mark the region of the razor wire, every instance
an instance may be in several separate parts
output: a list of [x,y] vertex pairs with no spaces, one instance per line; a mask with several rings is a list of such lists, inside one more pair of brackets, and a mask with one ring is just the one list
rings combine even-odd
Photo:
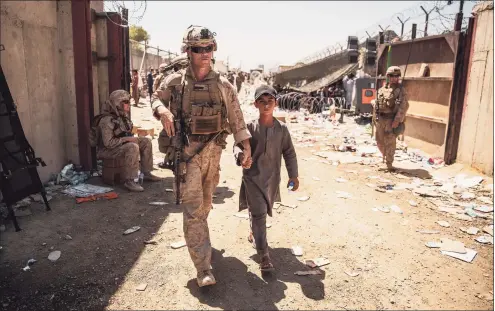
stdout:
[[[458,10],[457,6],[460,1],[453,1],[449,5],[449,1],[436,1],[424,1],[400,12],[398,12],[387,18],[381,20],[366,28],[349,35],[358,37],[359,42],[364,42],[366,38],[375,37],[382,31],[386,35],[386,30],[392,30],[402,40],[407,40],[411,39],[412,31],[412,23],[416,24],[416,35],[420,37],[425,36],[426,15],[423,9],[428,13],[428,23],[427,36],[443,34],[453,31]],[[347,45],[347,38],[324,48],[296,62],[297,63],[309,64],[343,51]],[[485,2],[481,0],[469,0],[464,3],[464,12],[469,12],[477,4]],[[466,30],[470,13],[464,13],[462,21],[461,30]],[[384,38],[387,43],[395,37]],[[404,23],[404,32],[401,34],[402,23]]]
[[[131,25],[135,25],[140,23],[144,17],[147,9],[147,0],[139,1],[118,1],[112,0],[110,1],[104,1],[104,11],[103,13],[107,14],[107,12],[115,12],[120,14],[123,23],[117,23],[113,20],[107,15],[108,20],[109,20],[114,24],[120,27],[126,28]],[[128,15],[127,20],[124,20],[122,13],[124,9],[128,9]]]

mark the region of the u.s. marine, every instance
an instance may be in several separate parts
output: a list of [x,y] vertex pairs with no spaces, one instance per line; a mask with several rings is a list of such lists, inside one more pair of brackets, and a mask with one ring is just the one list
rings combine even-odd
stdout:
[[[249,163],[251,157],[249,140],[250,134],[246,127],[234,87],[211,67],[213,52],[217,50],[217,44],[213,33],[206,28],[198,26],[189,26],[183,38],[183,52],[187,53],[190,63],[187,69],[173,74],[166,78],[152,97],[152,105],[153,115],[162,122],[166,134],[160,137],[162,146],[169,146],[170,151],[174,151],[174,143],[180,135],[186,135],[189,142],[182,151],[180,161],[186,164],[185,182],[180,184],[181,201],[183,206],[183,223],[184,235],[191,258],[197,271],[197,282],[199,286],[214,285],[216,281],[211,271],[211,257],[212,251],[207,220],[208,214],[212,207],[212,195],[219,181],[220,161],[222,150],[226,145],[227,134],[233,134],[235,143],[241,143],[245,148],[244,164]],[[182,123],[186,126],[181,133],[177,133],[175,121],[178,117],[178,111],[183,116]],[[174,152],[169,152],[173,163]]]

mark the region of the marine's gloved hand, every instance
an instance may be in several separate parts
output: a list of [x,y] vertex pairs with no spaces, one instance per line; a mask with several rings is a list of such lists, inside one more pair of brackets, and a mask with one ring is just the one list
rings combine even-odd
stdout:
[[157,108],[157,112],[159,116],[164,129],[169,137],[174,136],[175,136],[174,116],[173,115],[168,109],[162,106],[161,106]]
[[399,122],[395,120],[394,120],[392,124],[392,128],[394,129],[398,127],[399,126]]

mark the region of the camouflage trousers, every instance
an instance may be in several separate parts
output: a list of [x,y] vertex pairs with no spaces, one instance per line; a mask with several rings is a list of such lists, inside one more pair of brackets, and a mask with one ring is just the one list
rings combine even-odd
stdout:
[[137,178],[139,169],[143,172],[151,172],[153,168],[152,146],[150,138],[138,137],[138,143],[128,142],[116,148],[112,149],[102,148],[98,150],[98,159],[107,159],[124,158],[125,164],[121,177],[126,180]]
[[[183,211],[183,227],[186,244],[191,258],[197,270],[202,271],[210,269],[212,251],[207,220],[207,218],[212,207],[212,196],[219,182],[220,160],[222,151],[222,147],[211,142],[200,154],[193,157],[191,161],[187,164],[185,182],[180,185]],[[199,147],[201,143],[192,143],[185,151],[186,158],[192,156]],[[176,189],[174,182],[174,192]]]
[[396,141],[397,137],[392,131],[392,126],[393,120],[385,119],[381,119],[376,122],[376,137],[377,147],[384,157],[388,166],[391,166],[393,162],[396,148]]
[[131,90],[132,95],[131,93],[131,95],[134,100],[134,101],[136,105],[140,103],[139,102],[140,95],[138,87],[136,86],[137,87],[132,87]]

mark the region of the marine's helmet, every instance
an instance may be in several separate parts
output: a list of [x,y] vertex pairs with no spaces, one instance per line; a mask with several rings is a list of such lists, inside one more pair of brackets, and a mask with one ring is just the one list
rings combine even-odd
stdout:
[[182,54],[183,52],[184,54],[189,47],[194,46],[205,44],[213,44],[213,50],[217,52],[217,45],[216,41],[214,37],[216,34],[205,27],[190,25],[187,29],[183,37],[183,43],[181,47]]
[[166,63],[162,63],[161,65],[160,63],[159,70],[161,72],[165,71],[165,70],[167,66],[167,65]]
[[387,77],[389,75],[397,75],[401,76],[401,71],[400,67],[396,66],[391,66],[387,69],[386,73]]

